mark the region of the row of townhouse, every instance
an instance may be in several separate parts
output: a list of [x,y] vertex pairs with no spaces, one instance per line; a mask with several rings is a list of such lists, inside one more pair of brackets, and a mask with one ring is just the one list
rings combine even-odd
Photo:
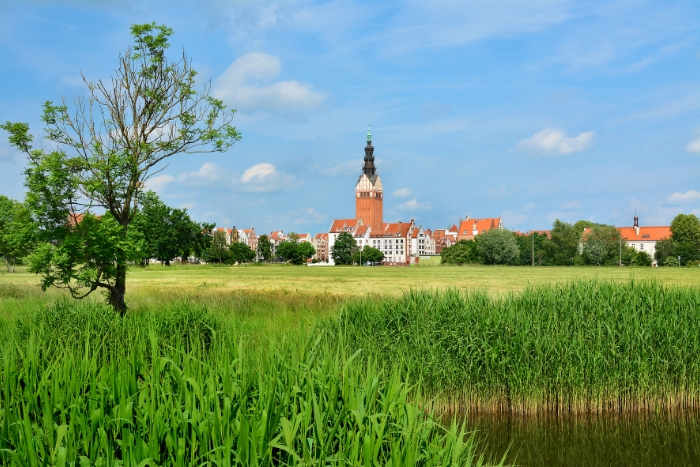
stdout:
[[435,255],[435,244],[433,235],[431,231],[415,224],[414,219],[407,223],[402,222],[392,223],[382,223],[382,228],[374,231],[370,225],[365,224],[361,217],[356,219],[338,219],[333,221],[328,234],[320,234],[315,237],[326,241],[323,250],[317,250],[317,259],[321,260],[321,255],[325,255],[326,260],[333,265],[332,256],[328,253],[332,248],[339,235],[344,232],[351,234],[360,249],[369,246],[380,250],[384,256],[384,264],[399,265],[418,264],[420,256]]
[[220,232],[224,232],[226,239],[226,244],[230,245],[235,242],[243,243],[247,245],[255,251],[257,251],[258,241],[258,237],[253,226],[249,229],[237,229],[235,226],[231,228],[218,227],[211,233]]

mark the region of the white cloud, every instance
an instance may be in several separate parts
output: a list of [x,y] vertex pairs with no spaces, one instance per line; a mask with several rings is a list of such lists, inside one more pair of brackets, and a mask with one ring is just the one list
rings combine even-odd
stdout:
[[197,172],[186,172],[181,174],[178,178],[179,181],[192,183],[196,184],[214,182],[221,180],[224,172],[217,166],[213,163],[209,162],[205,162]]
[[146,185],[147,189],[157,192],[161,192],[168,184],[175,180],[175,178],[166,174],[153,177],[146,181]]
[[529,203],[528,203],[521,209],[526,212],[529,211],[530,211],[535,208],[535,204],[531,202]]
[[397,189],[393,194],[394,197],[403,198],[410,196],[412,192],[409,188],[405,187],[406,188]]
[[240,180],[245,183],[249,182],[252,178],[257,177],[262,178],[268,175],[275,173],[275,166],[271,164],[267,163],[262,163],[253,166],[246,170],[241,177]]
[[693,153],[700,154],[700,138],[698,138],[688,143],[686,147],[686,150]]
[[546,128],[528,138],[524,139],[519,142],[518,147],[521,149],[544,153],[554,155],[562,155],[580,152],[586,149],[592,144],[595,133],[591,131],[584,132],[574,137],[567,137],[566,130],[557,128]]
[[678,204],[694,201],[700,200],[700,192],[694,190],[690,190],[684,193],[675,193],[671,195],[668,199],[669,203]]
[[397,209],[409,211],[414,211],[429,210],[433,208],[432,204],[429,202],[418,202],[416,198],[412,200],[408,201],[399,205]]
[[247,169],[240,178],[243,191],[254,192],[263,192],[286,191],[295,187],[300,183],[293,175],[278,171],[274,165],[267,163],[259,163]]
[[254,81],[269,81],[280,75],[282,63],[278,57],[262,53],[250,53],[235,60],[214,82],[212,94],[216,97],[222,99],[234,108],[247,113],[266,112],[297,113],[301,110],[317,108],[323,104],[326,96],[313,90],[311,85],[292,81],[282,81],[266,85],[262,85]]

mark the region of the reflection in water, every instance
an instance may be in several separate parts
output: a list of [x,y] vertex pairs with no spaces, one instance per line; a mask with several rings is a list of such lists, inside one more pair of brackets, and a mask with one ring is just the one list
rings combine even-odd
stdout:
[[477,429],[477,438],[490,460],[500,460],[507,450],[506,463],[529,467],[583,466],[587,467],[622,466],[656,467],[661,466],[700,466],[700,413],[662,414],[645,414],[624,414],[545,416],[507,416],[501,415],[470,417],[467,422],[469,429]]

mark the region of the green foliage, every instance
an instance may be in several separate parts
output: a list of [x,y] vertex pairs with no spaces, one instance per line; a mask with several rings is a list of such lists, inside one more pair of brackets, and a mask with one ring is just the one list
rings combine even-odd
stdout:
[[[697,356],[700,350],[700,288],[665,287],[659,283],[586,281],[531,288],[499,298],[483,292],[462,293],[454,290],[440,292],[412,291],[399,298],[370,299],[345,305],[339,326],[347,341],[348,353],[360,349],[382,362],[388,368],[401,368],[408,374],[421,376],[421,386],[428,396],[470,404],[472,408],[509,411],[563,410],[584,411],[661,409],[671,396],[679,401],[698,401],[700,396],[700,366]],[[331,322],[331,335],[336,329]]]
[[600,225],[590,221],[584,220],[579,220],[573,225],[574,233],[575,231],[577,241],[579,241],[580,240],[584,230],[587,228],[592,228],[593,226]]
[[121,320],[96,303],[72,304],[43,312],[35,319],[2,328],[3,402],[0,460],[3,465],[139,465],[178,466],[204,465],[235,466],[390,466],[417,467],[468,466],[477,464],[475,442],[456,421],[438,422],[415,396],[403,373],[392,369],[381,371],[359,353],[345,354],[341,335],[335,336],[335,342],[274,342],[262,352],[248,351],[249,340],[235,331],[234,321],[217,318],[200,307],[177,306],[148,313],[131,313]]
[[700,251],[698,243],[693,242],[689,241],[684,241],[680,242],[675,242],[675,247],[673,251],[673,256],[677,258],[679,255],[681,258],[681,264],[684,265],[689,261],[700,260]]
[[230,253],[229,262],[234,263],[239,263],[239,264],[251,262],[255,260],[256,254],[247,244],[240,242],[233,242],[229,247]]
[[654,258],[659,265],[665,264],[666,260],[669,256],[674,257],[674,253],[676,248],[676,243],[671,239],[666,239],[664,240],[657,241],[655,248]]
[[314,246],[309,242],[300,242],[298,246],[298,253],[301,259],[302,263],[306,263],[308,258],[311,258],[316,252]]
[[534,263],[538,265],[546,265],[548,262],[546,251],[544,248],[548,239],[547,235],[534,232],[528,235],[516,235],[515,237],[518,244],[519,252],[519,260],[517,264],[524,265],[533,265],[533,249],[534,251]]
[[477,250],[477,240],[462,240],[448,247],[443,248],[441,252],[441,264],[455,264],[460,265],[474,263],[479,263],[479,254]]
[[196,223],[189,216],[185,210],[171,208],[164,204],[154,192],[148,191],[140,197],[140,207],[130,226],[130,235],[138,235],[141,242],[142,262],[154,258],[168,265],[177,257],[181,257],[185,262],[192,253],[198,258],[209,245],[209,238],[204,232],[212,230],[214,225]]
[[680,243],[685,242],[697,245],[700,245],[700,219],[694,214],[678,214],[673,220],[670,225],[671,237],[675,242]]
[[493,229],[477,235],[477,249],[481,261],[485,264],[503,264],[512,265],[517,263],[520,254],[517,242],[514,235],[511,231],[498,229]]
[[641,251],[636,254],[636,255],[633,260],[632,264],[639,266],[648,267],[652,265],[652,259],[648,252]]
[[261,260],[265,262],[269,262],[273,259],[272,248],[272,244],[267,234],[262,234],[258,239],[257,249],[258,256]]
[[665,266],[671,267],[675,267],[679,266],[679,263],[677,257],[668,256],[665,260],[663,264]]
[[378,263],[382,262],[384,258],[384,254],[378,249],[372,247],[366,244],[361,250],[356,251],[353,255],[352,259],[353,263],[359,264],[363,264],[368,262],[373,263]]
[[231,253],[228,246],[227,241],[226,233],[217,229],[211,237],[210,245],[205,257],[208,262],[213,262],[222,263],[230,258]]
[[337,237],[331,249],[331,256],[336,265],[350,265],[353,261],[353,255],[357,252],[359,248],[352,235],[347,232],[342,232]]
[[[42,283],[67,285],[74,297],[82,297],[99,288],[106,289],[114,310],[125,314],[126,271],[131,248],[127,248],[130,224],[137,214],[139,199],[148,179],[160,170],[164,160],[178,153],[225,151],[241,136],[231,124],[233,112],[227,112],[222,102],[208,96],[209,86],[195,91],[195,73],[185,53],[171,61],[166,54],[172,29],[154,24],[131,26],[135,44],[119,57],[119,64],[112,79],[87,82],[88,100],[78,99],[73,110],[66,104],[44,103],[42,119],[45,125],[45,138],[55,144],[56,150],[33,149],[28,124],[7,122],[0,127],[8,132],[10,143],[29,156],[26,172],[27,204],[39,226],[43,243],[41,261],[35,261],[33,270],[43,276]],[[68,220],[72,215],[89,213],[94,208],[102,208],[121,230],[102,227],[92,221],[88,225],[96,231],[70,228]],[[92,258],[84,256],[97,251],[90,245],[77,245],[77,241],[91,241],[92,235],[114,242],[106,248],[108,253]],[[65,268],[77,264],[80,258],[97,269],[76,268],[80,273]],[[63,241],[62,256],[46,253]],[[110,267],[102,263],[108,256],[115,262]]]
[[28,255],[36,243],[38,235],[38,230],[29,210],[26,205],[10,199],[0,194],[0,256],[5,258],[6,267],[8,272],[14,271],[15,266],[20,258]]
[[543,246],[549,258],[549,263],[553,265],[572,265],[575,257],[578,253],[579,243],[583,229],[589,224],[587,221],[580,221],[573,225],[561,221],[557,219],[553,224],[551,232],[551,239],[544,242]]
[[619,264],[620,256],[620,233],[615,227],[596,224],[592,226],[588,232],[583,236],[583,255],[588,264],[597,266]]

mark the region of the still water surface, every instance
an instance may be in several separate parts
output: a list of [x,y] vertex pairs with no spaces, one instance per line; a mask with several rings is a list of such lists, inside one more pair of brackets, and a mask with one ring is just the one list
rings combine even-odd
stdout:
[[489,459],[500,460],[507,451],[506,464],[530,467],[557,467],[561,466],[604,467],[632,466],[645,467],[674,466],[700,466],[700,413],[683,413],[679,414],[574,415],[562,416],[489,416],[469,417],[467,421],[469,428],[477,430],[477,438]]

